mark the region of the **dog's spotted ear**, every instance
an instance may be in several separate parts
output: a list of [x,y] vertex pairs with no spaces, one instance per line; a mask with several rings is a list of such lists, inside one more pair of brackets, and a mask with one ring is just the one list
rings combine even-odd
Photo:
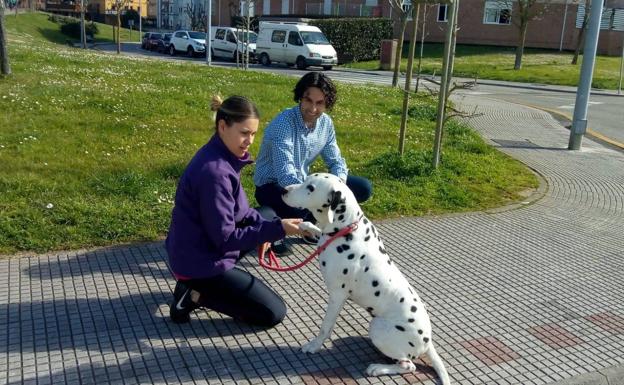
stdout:
[[341,192],[339,191],[334,191],[330,192],[330,208],[333,210],[335,210],[340,202],[341,202],[342,196]]
[[327,210],[327,219],[328,223],[332,223],[334,218],[334,212],[340,202],[342,198],[342,195],[340,191],[337,191],[333,190],[329,193],[328,197]]

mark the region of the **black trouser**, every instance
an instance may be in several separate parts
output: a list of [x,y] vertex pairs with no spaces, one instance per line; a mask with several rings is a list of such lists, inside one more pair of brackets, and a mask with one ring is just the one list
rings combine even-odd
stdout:
[[287,309],[283,299],[262,281],[246,271],[235,267],[217,276],[209,278],[185,280],[184,283],[192,289],[200,293],[199,305],[219,312],[241,321],[251,324],[266,327],[273,327],[282,321],[286,314]]
[[[192,289],[200,293],[199,305],[216,311],[250,324],[267,327],[271,327],[281,322],[285,316],[287,309],[283,299],[261,280],[246,271],[235,267],[215,277],[198,279],[185,280],[184,283]],[[275,217],[275,212],[267,207],[256,208],[263,218],[270,220]],[[239,259],[243,258],[249,251],[241,251]]]

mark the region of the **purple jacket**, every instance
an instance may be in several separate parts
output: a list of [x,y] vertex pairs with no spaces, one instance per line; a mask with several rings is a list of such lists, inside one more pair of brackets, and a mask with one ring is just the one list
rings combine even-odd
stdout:
[[249,154],[240,159],[229,151],[219,136],[215,134],[195,155],[185,170],[178,184],[169,232],[166,240],[166,244],[170,265],[176,275],[191,278],[208,278],[233,268],[240,251],[253,249],[263,242],[270,242],[283,238],[285,234],[279,218],[272,221],[264,220],[256,210],[249,207],[248,201],[240,181],[240,171],[244,166],[253,162]]

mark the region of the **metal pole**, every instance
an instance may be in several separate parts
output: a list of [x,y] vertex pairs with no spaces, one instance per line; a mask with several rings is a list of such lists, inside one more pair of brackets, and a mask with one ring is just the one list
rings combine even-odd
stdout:
[[[85,33],[84,6],[84,0],[81,0],[81,6],[80,4],[81,9],[80,22],[80,29],[81,45],[83,49],[86,49],[86,38]],[[2,0],[0,0],[0,1],[4,1]]]
[[622,43],[622,48],[621,61],[619,78],[618,89],[618,95],[621,95],[622,81],[622,79],[624,71],[624,38],[623,36]]
[[568,5],[568,0],[565,0],[565,4],[563,22],[562,27],[560,40],[559,51],[562,51],[564,35],[565,31],[567,17]]
[[212,0],[208,0],[207,24],[206,39],[206,64],[211,67],[211,31],[212,25],[211,21],[212,17]]
[[141,4],[142,0],[139,0],[138,12],[139,14],[139,43],[141,43],[142,37],[142,21]]
[[163,0],[157,0],[157,28],[160,30],[162,27],[162,5],[161,1]]
[[453,29],[452,20],[454,20],[454,15],[455,11],[454,2],[458,0],[452,0],[447,3],[450,7],[447,20],[448,20],[444,47],[443,66],[440,84],[438,99],[437,113],[432,165],[434,169],[437,169],[440,159],[442,135],[445,117],[446,99],[447,89],[448,83],[447,78],[450,59],[452,40]]
[[585,43],[579,83],[577,90],[574,112],[568,147],[569,150],[579,150],[581,145],[582,138],[587,129],[587,112],[592,80],[599,35],[603,5],[603,1],[597,0],[591,2],[590,17]]

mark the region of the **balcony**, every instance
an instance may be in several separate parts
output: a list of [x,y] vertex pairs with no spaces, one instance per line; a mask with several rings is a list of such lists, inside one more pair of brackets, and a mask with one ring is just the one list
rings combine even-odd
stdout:
[[45,5],[46,11],[56,12],[77,13],[80,11],[80,6],[79,2],[69,1],[47,1]]

